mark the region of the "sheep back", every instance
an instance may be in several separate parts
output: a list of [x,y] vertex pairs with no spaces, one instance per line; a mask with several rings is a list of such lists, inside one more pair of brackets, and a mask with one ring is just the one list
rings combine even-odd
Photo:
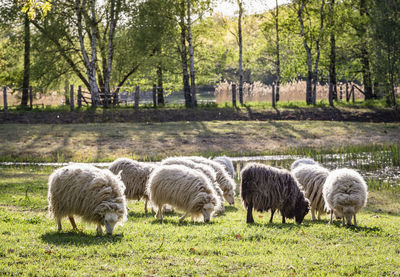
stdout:
[[292,171],[297,167],[303,164],[307,164],[311,165],[316,164],[318,163],[316,162],[312,159],[308,158],[300,158],[302,159],[298,159],[292,163],[291,168],[290,170]]
[[354,210],[354,214],[366,205],[368,195],[367,186],[364,180],[360,174],[354,170],[345,168],[331,171],[326,180],[323,190],[323,195],[325,202],[326,209],[330,211],[332,210],[340,216],[344,216],[343,209],[347,207],[352,207]]
[[151,202],[160,209],[164,204],[168,204],[178,209],[192,214],[192,216],[197,217],[201,215],[201,211],[204,205],[210,203],[216,208],[219,204],[219,200],[210,182],[205,175],[197,171],[182,165],[162,165],[151,173],[147,187]]
[[329,170],[323,167],[316,164],[301,164],[292,171],[292,175],[295,177],[298,182],[300,189],[304,191],[306,197],[310,202],[311,208],[319,212],[320,214],[325,213],[325,202],[323,196],[323,187],[327,177],[329,173]]
[[121,179],[124,183],[126,187],[126,191],[125,192],[127,199],[138,200],[142,198],[148,198],[146,194],[146,184],[152,171],[157,167],[153,164],[135,161],[128,158],[119,158],[112,163],[109,167],[109,170],[115,174],[119,174],[122,169],[121,175]]
[[234,178],[234,172],[235,172],[233,164],[230,158],[229,158],[225,156],[214,157],[213,161],[215,161],[221,164],[227,172],[231,178]]
[[79,215],[84,221],[104,225],[104,217],[106,213],[111,212],[116,213],[120,222],[125,221],[127,216],[126,199],[124,194],[125,186],[120,179],[107,169],[100,169],[90,165],[73,164],[55,170],[49,177],[48,188],[48,193],[49,213],[55,218],[61,218],[70,215]]
[[252,163],[245,166],[241,172],[241,197],[243,205],[246,209],[251,202],[254,209],[260,212],[279,209],[286,218],[301,217],[301,221],[309,209],[309,202],[305,199],[304,194],[299,188],[297,182],[290,172],[286,170],[279,169],[261,164]]

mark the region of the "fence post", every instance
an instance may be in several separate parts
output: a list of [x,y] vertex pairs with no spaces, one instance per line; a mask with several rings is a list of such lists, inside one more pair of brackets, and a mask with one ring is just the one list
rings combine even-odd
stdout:
[[82,95],[81,86],[78,86],[78,96],[77,101],[78,109],[80,109],[82,105]]
[[236,84],[232,83],[232,104],[235,108],[236,106]]
[[70,85],[70,110],[73,111],[74,109],[74,86],[72,85]]
[[352,94],[352,101],[354,105],[355,99],[355,93],[354,86],[353,84],[351,90],[350,94]]
[[134,105],[135,109],[138,109],[139,105],[139,86],[136,86],[135,89],[135,96],[134,101],[135,101]]
[[349,96],[348,86],[348,82],[346,82],[346,102],[349,102],[350,97]]
[[5,85],[3,89],[4,95],[3,94],[4,100],[4,111],[7,112],[8,112],[8,108],[7,97],[7,88]]
[[156,84],[153,84],[153,92],[152,90],[153,96],[152,94],[153,98],[153,107],[156,108],[157,104],[157,88]]
[[344,99],[343,98],[343,86],[341,83],[340,88],[340,100]]
[[33,107],[33,97],[32,86],[30,86],[29,89],[29,95],[30,105],[30,109],[34,108]]
[[275,90],[275,83],[272,83],[272,105],[275,109],[276,105]]

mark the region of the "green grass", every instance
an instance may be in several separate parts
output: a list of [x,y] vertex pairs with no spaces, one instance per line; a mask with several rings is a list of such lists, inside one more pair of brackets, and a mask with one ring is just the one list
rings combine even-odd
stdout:
[[358,216],[359,227],[341,228],[338,222],[331,226],[327,225],[327,217],[321,222],[312,222],[308,214],[303,224],[299,226],[290,221],[285,225],[280,224],[280,218],[277,214],[273,224],[268,223],[269,213],[254,213],[256,225],[245,225],[245,213],[238,200],[234,207],[227,207],[226,215],[213,218],[211,224],[191,223],[188,219],[183,223],[178,223],[179,213],[166,215],[164,222],[157,221],[151,214],[144,214],[142,202],[129,202],[130,210],[128,220],[122,227],[117,227],[113,236],[96,237],[95,226],[77,225],[84,233],[72,232],[69,223],[64,219],[64,231],[57,233],[55,221],[47,217],[46,207],[47,179],[52,169],[35,167],[0,168],[0,275],[35,276],[90,276],[173,275],[177,276],[186,275],[248,275],[252,276],[269,275],[286,275],[386,276],[398,276],[400,272],[400,192],[370,191],[368,205]]

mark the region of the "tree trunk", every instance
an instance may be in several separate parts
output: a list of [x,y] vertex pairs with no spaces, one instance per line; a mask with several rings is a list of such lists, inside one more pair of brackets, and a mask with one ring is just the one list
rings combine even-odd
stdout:
[[304,23],[302,18],[302,14],[304,9],[304,3],[301,3],[298,12],[298,18],[300,23],[301,31],[301,35],[303,39],[304,48],[305,48],[307,55],[307,59],[308,71],[306,83],[306,102],[308,105],[312,103],[312,61],[311,50],[307,43],[307,42],[304,29]]
[[24,17],[24,63],[23,78],[22,91],[21,106],[23,107],[27,107],[28,101],[29,90],[30,82],[30,23],[29,18],[27,12]]
[[164,98],[163,81],[163,72],[161,64],[159,64],[157,68],[157,72],[158,86],[157,91],[158,103],[162,105],[164,105]]
[[242,22],[243,8],[243,4],[241,0],[238,0],[237,2],[239,6],[238,26],[238,34],[239,54],[239,101],[242,106],[243,104],[243,52],[242,33],[242,25],[241,20]]
[[119,0],[111,0],[110,15],[110,25],[109,29],[108,48],[107,65],[107,69],[105,74],[104,89],[105,99],[108,100],[104,102],[107,107],[109,98],[110,92],[110,81],[111,75],[112,65],[114,50],[114,45],[113,41],[115,36],[115,31],[117,24],[118,19],[121,6],[121,1]]
[[188,6],[187,14],[187,18],[188,38],[189,49],[190,65],[190,78],[191,82],[190,83],[191,100],[191,104],[192,108],[197,106],[196,93],[195,79],[194,60],[194,54],[192,41],[191,24],[191,0],[187,0],[187,8]]
[[278,102],[279,100],[280,94],[279,96],[280,86],[280,54],[279,35],[279,20],[278,22],[279,16],[279,9],[278,0],[276,0],[276,10],[275,19],[276,39],[276,82],[275,97],[275,101]]
[[182,0],[181,3],[180,25],[181,31],[181,52],[180,50],[181,56],[182,68],[183,86],[185,102],[185,105],[187,108],[191,106],[191,100],[190,89],[189,80],[187,55],[186,44],[186,36],[185,15],[185,1],[187,0]]
[[335,28],[334,30],[335,23],[334,10],[335,0],[331,0],[329,7],[330,25],[331,29],[330,34],[330,54],[329,59],[330,57],[329,72],[329,102],[330,106],[334,107],[333,101],[335,93],[337,96],[337,92],[336,69],[336,49],[335,32]]
[[320,55],[320,42],[322,35],[324,23],[324,16],[323,11],[325,3],[325,0],[322,0],[321,4],[320,13],[320,28],[318,37],[316,41],[316,48],[317,54],[315,62],[314,72],[313,79],[313,86],[312,101],[313,105],[316,105],[316,97],[317,89],[316,91],[317,86],[318,76],[318,66]]
[[91,20],[90,19],[91,35],[90,43],[91,47],[91,57],[90,61],[85,47],[83,31],[82,22],[82,12],[85,8],[86,0],[81,3],[80,4],[80,0],[76,0],[77,23],[78,29],[79,40],[82,54],[84,59],[84,63],[87,70],[88,79],[89,87],[92,97],[92,103],[97,106],[100,102],[99,95],[99,91],[96,79],[96,63],[97,59],[96,38],[96,30],[95,26],[96,22],[95,7],[95,0],[90,0]]
[[[361,26],[360,36],[361,44],[361,55],[362,71],[364,87],[364,92],[365,100],[371,99],[373,98],[372,87],[372,82],[370,66],[369,55],[367,47],[367,43],[365,38],[366,34],[366,28],[365,26]],[[368,11],[366,3],[366,0],[360,0],[360,15],[363,16],[368,16]]]

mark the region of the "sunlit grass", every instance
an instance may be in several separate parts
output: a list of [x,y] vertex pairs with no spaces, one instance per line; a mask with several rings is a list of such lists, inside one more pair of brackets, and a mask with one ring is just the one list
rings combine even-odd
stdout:
[[157,221],[152,214],[144,214],[142,202],[129,202],[129,220],[121,227],[117,227],[113,236],[96,237],[95,226],[78,223],[78,227],[83,233],[73,232],[68,220],[63,221],[64,231],[57,233],[55,221],[47,217],[47,178],[53,169],[36,167],[0,168],[0,275],[74,276],[91,275],[123,276],[138,275],[250,275],[254,276],[267,275],[334,275],[338,276],[351,275],[395,276],[400,274],[400,247],[398,243],[400,236],[400,213],[399,194],[382,191],[370,191],[368,206],[358,216],[359,227],[342,228],[339,221],[329,227],[326,215],[321,222],[312,222],[309,214],[303,224],[298,226],[291,220],[286,224],[282,224],[278,213],[272,225],[268,223],[269,213],[255,213],[256,224],[248,226],[245,222],[245,212],[238,199],[234,207],[227,207],[226,215],[214,217],[210,224],[192,223],[188,220],[182,223],[178,223],[179,212],[166,215],[164,222]]

